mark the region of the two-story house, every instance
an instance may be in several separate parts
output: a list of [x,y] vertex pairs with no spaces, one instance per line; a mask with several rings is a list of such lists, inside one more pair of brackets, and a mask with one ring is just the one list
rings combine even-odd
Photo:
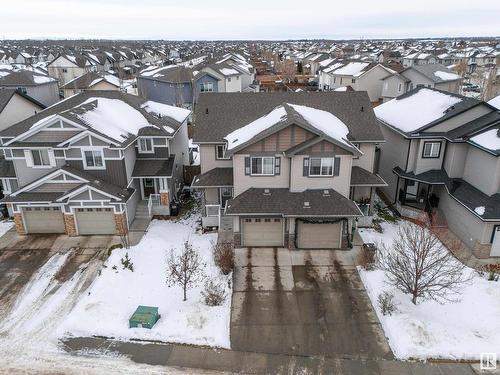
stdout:
[[0,88],[15,88],[20,92],[29,96],[40,103],[45,106],[49,106],[59,101],[59,88],[57,80],[48,76],[36,73],[26,70],[13,71],[13,70],[0,70]]
[[204,227],[229,227],[233,231],[235,246],[283,246],[291,248],[344,248],[349,246],[356,218],[364,216],[358,202],[369,216],[374,187],[386,185],[379,176],[373,173],[376,146],[383,138],[366,92],[317,92],[313,93],[222,93],[201,95],[196,109],[194,142],[200,146],[201,174],[193,179],[192,187],[202,191],[203,214],[202,222]]
[[387,142],[381,146],[379,172],[389,185],[382,189],[402,215],[414,218],[429,212],[436,226],[447,226],[472,249],[500,256],[500,112],[490,104],[474,99],[429,88],[420,87],[375,108],[375,112],[382,125],[382,131]]
[[64,85],[61,88],[64,97],[66,98],[86,90],[90,90],[94,91],[99,90],[120,90],[123,85],[119,78],[108,73],[99,72],[101,73],[90,71],[68,82]]
[[0,202],[7,205],[10,213],[14,218],[18,234],[43,233],[65,233],[69,235],[125,234],[137,213],[147,209],[147,218],[154,214],[168,215],[170,201],[181,188],[183,166],[189,164],[188,150],[187,121],[191,111],[154,102],[135,96],[115,91],[87,91],[67,99],[7,128],[0,132],[0,146],[14,176],[9,181],[9,190]]

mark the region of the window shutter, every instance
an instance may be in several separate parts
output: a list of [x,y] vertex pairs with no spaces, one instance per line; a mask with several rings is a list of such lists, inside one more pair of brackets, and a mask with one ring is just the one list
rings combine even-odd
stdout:
[[335,157],[334,160],[334,176],[339,176],[340,169],[340,165],[341,159],[340,157]]
[[280,160],[281,162],[281,158],[279,157],[275,157],[275,163],[274,174],[276,175],[280,175],[281,165]]
[[250,175],[250,157],[245,157],[245,175]]
[[48,149],[48,155],[51,168],[56,166],[56,162],[55,158],[54,151],[53,149]]
[[306,156],[303,160],[303,176],[309,176],[309,158],[307,157]]
[[32,155],[30,150],[24,150],[24,153],[26,161],[28,167],[33,167],[33,160]]

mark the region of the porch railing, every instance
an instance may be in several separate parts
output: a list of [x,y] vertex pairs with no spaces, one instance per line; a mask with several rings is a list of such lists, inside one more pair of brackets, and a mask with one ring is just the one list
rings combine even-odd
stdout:
[[152,213],[153,207],[161,205],[160,204],[160,194],[150,194],[148,201],[148,211],[150,218],[152,215]]

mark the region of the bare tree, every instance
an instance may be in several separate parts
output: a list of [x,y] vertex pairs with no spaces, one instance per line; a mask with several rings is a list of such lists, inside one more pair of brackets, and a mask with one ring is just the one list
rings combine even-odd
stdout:
[[297,71],[294,61],[290,60],[291,59],[286,59],[279,64],[279,71],[281,75],[282,80],[286,83],[290,83],[291,82],[295,79]]
[[391,247],[383,244],[379,256],[379,265],[386,272],[389,283],[403,292],[412,295],[412,303],[417,304],[418,299],[432,299],[441,303],[445,301],[451,301],[453,295],[458,295],[462,285],[470,279],[471,275],[466,275],[465,268],[441,242],[426,224],[420,225],[409,222],[403,222],[400,227]]
[[489,70],[485,75],[483,82],[483,86],[481,95],[481,99],[485,101],[487,101],[491,99],[495,96],[494,89],[494,85],[496,78],[496,76],[497,68],[495,67]]
[[202,261],[198,251],[189,241],[185,241],[183,247],[181,254],[175,254],[174,250],[172,249],[168,258],[167,259],[167,286],[178,285],[183,288],[183,301],[187,301],[187,290],[197,285],[198,282],[204,278],[203,269],[205,265]]

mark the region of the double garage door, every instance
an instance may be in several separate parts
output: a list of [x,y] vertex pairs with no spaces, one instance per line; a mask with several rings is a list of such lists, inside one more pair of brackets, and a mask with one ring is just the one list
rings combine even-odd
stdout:
[[312,249],[322,249],[341,248],[341,240],[342,226],[341,222],[331,223],[310,223],[299,220],[297,222],[296,231],[297,245],[299,248]]
[[247,218],[242,220],[242,238],[243,246],[252,247],[268,247],[283,246],[283,229],[284,219],[280,218]]
[[115,234],[116,230],[113,208],[77,208],[75,211],[75,219],[79,236],[80,235],[98,235]]
[[59,207],[26,207],[22,209],[23,213],[24,221],[26,232],[30,234],[45,233],[65,233],[65,229],[63,215]]

